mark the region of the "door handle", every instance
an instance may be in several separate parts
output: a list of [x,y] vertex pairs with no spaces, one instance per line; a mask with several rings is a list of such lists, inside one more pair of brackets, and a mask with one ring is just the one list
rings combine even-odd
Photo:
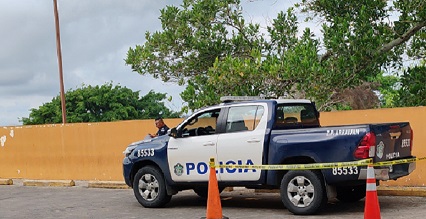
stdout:
[[252,138],[252,139],[247,140],[247,143],[256,143],[260,142],[260,139],[256,138]]
[[208,142],[203,143],[203,146],[215,146],[215,143],[214,143],[210,141]]

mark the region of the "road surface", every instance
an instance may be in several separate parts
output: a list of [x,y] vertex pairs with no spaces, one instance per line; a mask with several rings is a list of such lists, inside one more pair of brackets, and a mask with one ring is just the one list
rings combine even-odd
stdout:
[[[144,208],[135,200],[132,189],[108,189],[88,188],[83,186],[65,187],[40,187],[13,185],[0,185],[0,218],[103,218],[170,218],[177,219],[200,218],[206,216],[206,200],[199,197],[192,191],[183,191],[174,196],[169,204],[164,208],[152,209]],[[221,199],[223,214],[231,219],[286,218],[295,218],[299,219],[303,217],[293,215],[284,208],[278,193],[256,193],[252,190],[238,188],[233,191],[226,191],[221,194]],[[379,196],[382,218],[403,219],[426,218],[426,197],[405,197]],[[337,202],[328,204],[326,208],[318,215],[306,217],[310,219],[351,219],[364,217],[364,200],[350,204]]]

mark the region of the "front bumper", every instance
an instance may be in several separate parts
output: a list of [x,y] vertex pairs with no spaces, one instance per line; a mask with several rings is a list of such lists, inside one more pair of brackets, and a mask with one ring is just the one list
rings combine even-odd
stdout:
[[125,183],[130,187],[133,187],[133,185],[131,181],[131,171],[133,166],[133,162],[127,157],[126,156],[123,160],[123,175]]

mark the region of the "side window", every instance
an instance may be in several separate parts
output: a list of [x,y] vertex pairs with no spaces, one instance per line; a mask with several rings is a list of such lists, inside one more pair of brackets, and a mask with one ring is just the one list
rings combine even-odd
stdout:
[[276,109],[275,121],[274,128],[279,129],[293,128],[312,127],[319,127],[319,122],[317,117],[315,108],[310,104],[279,104]]
[[209,111],[203,112],[195,116],[185,124],[182,128],[182,137],[198,136],[205,135],[216,134],[217,119],[219,115],[220,111],[220,109],[216,109]]
[[226,132],[228,133],[232,132],[245,131],[249,131],[254,130],[257,126],[264,113],[264,111],[263,106],[239,106],[235,107],[232,107],[229,109],[226,124]]

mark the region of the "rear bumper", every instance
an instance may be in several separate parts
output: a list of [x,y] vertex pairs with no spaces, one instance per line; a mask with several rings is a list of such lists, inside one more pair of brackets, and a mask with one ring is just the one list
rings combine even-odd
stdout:
[[[375,176],[377,180],[381,180],[385,181],[390,180],[395,180],[401,177],[409,175],[410,173],[414,171],[416,167],[416,163],[414,161],[413,163],[395,164],[396,165],[385,166],[375,167]],[[365,180],[367,177],[367,169],[368,168],[364,167],[360,169],[359,180]]]

